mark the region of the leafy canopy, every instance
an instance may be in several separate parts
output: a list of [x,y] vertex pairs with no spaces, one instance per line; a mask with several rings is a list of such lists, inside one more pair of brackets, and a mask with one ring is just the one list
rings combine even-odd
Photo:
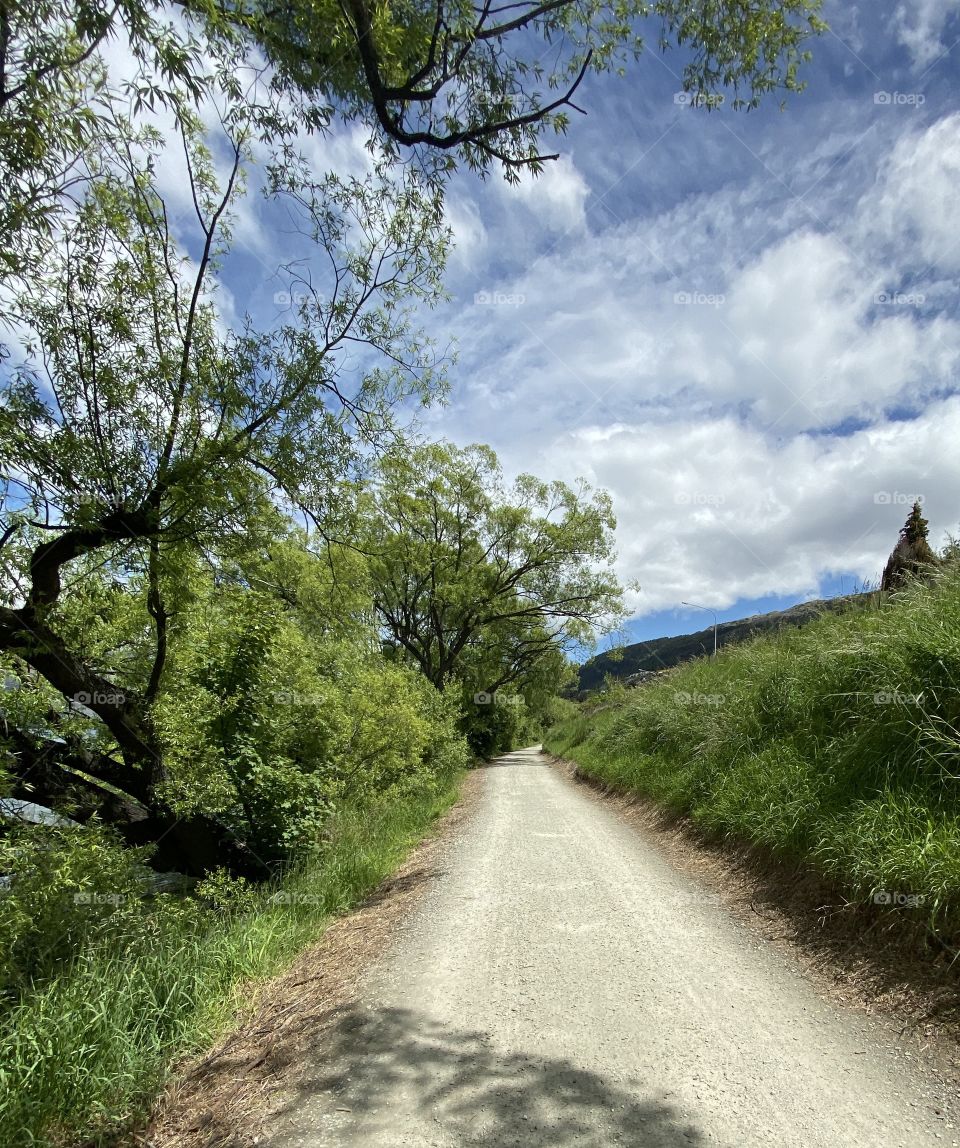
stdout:
[[588,641],[596,628],[622,611],[621,589],[611,570],[614,520],[608,494],[522,475],[508,487],[495,453],[484,445],[461,448],[441,443],[385,454],[366,511],[365,538],[377,612],[387,635],[440,690],[454,676],[470,681],[475,689],[491,691],[529,675],[540,662],[577,642]]

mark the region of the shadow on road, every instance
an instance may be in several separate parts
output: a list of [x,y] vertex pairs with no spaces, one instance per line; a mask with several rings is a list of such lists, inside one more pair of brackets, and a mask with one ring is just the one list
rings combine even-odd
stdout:
[[536,756],[529,750],[513,751],[498,758],[477,764],[474,768],[482,769],[493,768],[500,768],[521,765],[548,768],[548,762]]
[[309,1069],[295,1089],[278,1123],[284,1132],[270,1141],[272,1148],[314,1143],[311,1136],[323,1129],[327,1138],[315,1143],[347,1145],[436,1144],[545,1146],[575,1144],[584,1148],[605,1148],[613,1143],[646,1148],[683,1148],[704,1143],[702,1135],[667,1103],[649,1097],[649,1088],[607,1081],[567,1059],[543,1058],[531,1053],[497,1051],[483,1032],[450,1029],[423,1013],[401,1008],[367,1009],[353,1006],[335,1013],[327,1036],[316,1050],[315,1068]]

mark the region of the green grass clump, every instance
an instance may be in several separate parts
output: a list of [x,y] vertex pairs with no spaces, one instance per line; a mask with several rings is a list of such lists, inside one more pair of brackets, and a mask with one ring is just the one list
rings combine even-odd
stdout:
[[786,859],[809,862],[863,900],[882,893],[923,913],[931,927],[956,933],[960,926],[960,570],[951,565],[931,583],[918,582],[887,601],[820,619],[799,630],[793,629],[722,650],[717,659],[698,659],[658,682],[587,704],[548,731],[544,742],[549,751],[575,760],[586,774],[623,789],[637,791],[684,815],[713,833],[770,848]]
[[271,889],[256,889],[223,883],[221,904],[161,896],[125,936],[114,930],[106,944],[92,939],[54,973],[15,992],[8,987],[0,1025],[0,1145],[103,1144],[146,1114],[178,1058],[207,1046],[232,1023],[248,998],[250,983],[276,974],[323,931],[331,916],[354,906],[400,863],[431,822],[455,800],[461,774],[451,772],[419,789],[339,812],[324,849],[307,865],[289,873]]

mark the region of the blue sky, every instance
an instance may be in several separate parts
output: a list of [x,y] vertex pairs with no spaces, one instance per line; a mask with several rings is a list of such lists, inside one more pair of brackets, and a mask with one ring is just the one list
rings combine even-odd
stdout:
[[914,497],[923,499],[935,544],[960,523],[960,327],[956,305],[960,264],[960,46],[956,3],[926,0],[912,3],[827,4],[832,31],[814,44],[806,92],[750,113],[692,108],[678,103],[680,58],[650,53],[623,78],[592,78],[578,100],[590,114],[576,118],[547,174],[516,189],[462,175],[451,187],[450,218],[458,240],[447,281],[454,300],[430,319],[435,331],[456,334],[460,350],[449,404],[426,419],[432,434],[492,444],[509,470],[567,479],[580,475],[612,492],[618,519],[619,571],[642,586],[631,598],[633,639],[700,628],[709,615],[679,607],[694,600],[732,619],[876,580]]
[[[546,479],[585,479],[611,491],[618,520],[618,572],[642,588],[630,594],[630,638],[700,629],[710,616],[679,605],[692,600],[733,619],[876,580],[915,496],[924,502],[934,544],[960,525],[960,319],[958,315],[960,147],[960,18],[955,0],[876,0],[860,5],[828,0],[824,13],[833,29],[814,43],[807,91],[750,113],[689,107],[680,94],[681,55],[649,52],[622,77],[589,77],[576,98],[589,114],[574,117],[568,136],[544,145],[563,154],[539,179],[525,178],[518,187],[460,172],[450,183],[447,215],[457,243],[446,274],[451,300],[421,319],[440,344],[458,343],[449,401],[421,416],[428,435],[493,445],[510,474],[528,470]],[[225,275],[227,308],[259,310],[284,283],[263,278],[285,240],[277,220],[253,195],[236,221],[237,255]],[[342,129],[311,145],[316,166],[360,171],[370,162],[359,129]],[[169,195],[190,215],[185,181],[174,160],[166,172]]]

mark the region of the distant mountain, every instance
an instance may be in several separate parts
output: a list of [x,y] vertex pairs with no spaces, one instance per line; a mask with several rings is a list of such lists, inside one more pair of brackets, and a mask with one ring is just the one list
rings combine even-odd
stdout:
[[[713,625],[707,628],[688,635],[658,638],[632,644],[622,648],[622,657],[616,657],[609,652],[602,653],[590,659],[579,668],[579,688],[581,692],[597,688],[608,674],[617,679],[625,679],[635,674],[666,669],[693,658],[711,654],[713,650]],[[717,627],[717,648],[746,640],[760,633],[780,629],[786,626],[800,626],[827,612],[840,612],[868,599],[871,595],[866,593],[800,603],[785,610],[755,615],[744,619],[720,623]]]

